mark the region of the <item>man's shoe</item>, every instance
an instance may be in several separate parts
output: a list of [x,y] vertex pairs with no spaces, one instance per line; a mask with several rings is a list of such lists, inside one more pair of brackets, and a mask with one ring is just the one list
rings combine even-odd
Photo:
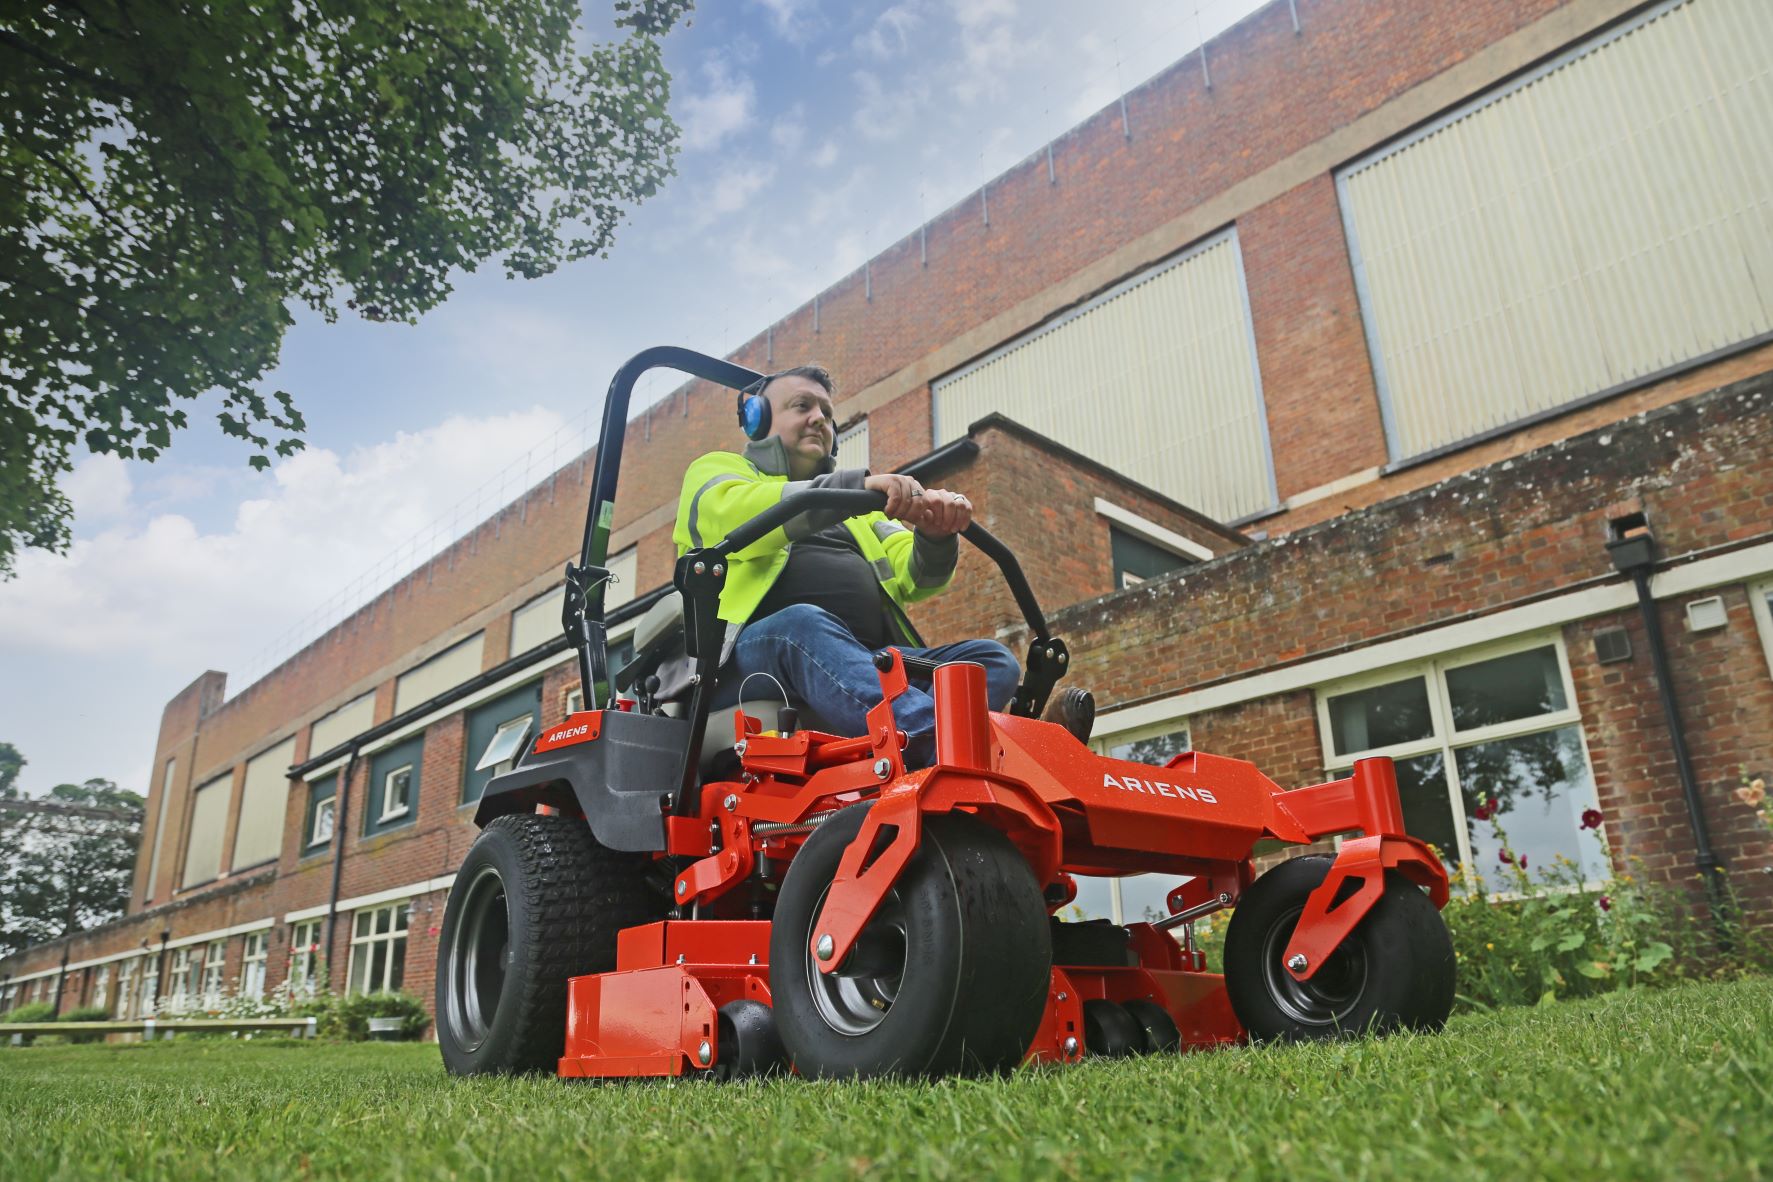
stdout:
[[1073,687],[1067,687],[1054,692],[1043,713],[1042,719],[1062,726],[1081,742],[1089,741],[1095,718],[1095,706],[1093,696],[1089,691]]

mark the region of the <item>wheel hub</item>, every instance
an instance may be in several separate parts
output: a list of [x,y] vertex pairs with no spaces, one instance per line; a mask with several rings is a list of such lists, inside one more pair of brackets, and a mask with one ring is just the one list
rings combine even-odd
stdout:
[[1309,979],[1296,979],[1286,966],[1284,953],[1303,910],[1302,906],[1279,917],[1265,935],[1261,961],[1265,984],[1276,1005],[1294,1022],[1315,1027],[1329,1027],[1339,1024],[1358,1004],[1366,984],[1368,968],[1364,949],[1352,939],[1345,940]]
[[[828,973],[821,971],[821,965],[810,949],[805,953],[813,1003],[821,1019],[835,1032],[852,1036],[867,1034],[883,1021],[898,993],[906,961],[905,908],[896,888],[890,891],[839,967]],[[816,916],[824,907],[824,893],[812,913]]]
[[502,880],[494,866],[482,866],[467,889],[447,952],[449,984],[446,1018],[457,1043],[465,1050],[477,1049],[488,1036],[513,953],[509,937],[509,912]]

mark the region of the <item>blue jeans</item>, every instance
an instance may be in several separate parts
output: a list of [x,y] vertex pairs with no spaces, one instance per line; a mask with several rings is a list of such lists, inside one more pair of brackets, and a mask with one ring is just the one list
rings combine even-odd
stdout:
[[[879,676],[868,650],[839,618],[819,606],[796,604],[746,625],[738,638],[733,660],[740,677],[758,674],[773,677],[800,708],[806,721],[820,730],[848,737],[867,734],[866,712],[881,701]],[[937,662],[971,661],[985,668],[988,703],[993,710],[1002,710],[1013,697],[1021,676],[1018,661],[1006,647],[993,640],[974,640],[926,648],[904,647],[902,653]],[[934,759],[934,707],[931,692],[916,683],[894,701],[894,719],[907,736],[905,757],[908,768],[928,767]]]

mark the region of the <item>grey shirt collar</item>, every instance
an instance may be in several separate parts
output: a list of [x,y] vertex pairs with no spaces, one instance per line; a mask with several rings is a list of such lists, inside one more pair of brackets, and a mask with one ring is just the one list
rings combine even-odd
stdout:
[[[785,445],[780,437],[771,435],[762,440],[748,442],[744,455],[760,472],[769,475],[787,477],[791,474]],[[835,468],[835,459],[828,454],[822,459],[817,475],[830,474]]]

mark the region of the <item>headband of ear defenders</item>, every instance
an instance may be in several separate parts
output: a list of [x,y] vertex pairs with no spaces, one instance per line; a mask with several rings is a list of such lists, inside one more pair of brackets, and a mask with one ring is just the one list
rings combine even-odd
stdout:
[[[768,437],[772,424],[772,411],[764,390],[779,374],[770,374],[759,378],[738,393],[737,421],[749,440],[758,441]],[[833,424],[833,436],[830,454],[835,457],[837,450],[835,424]]]

